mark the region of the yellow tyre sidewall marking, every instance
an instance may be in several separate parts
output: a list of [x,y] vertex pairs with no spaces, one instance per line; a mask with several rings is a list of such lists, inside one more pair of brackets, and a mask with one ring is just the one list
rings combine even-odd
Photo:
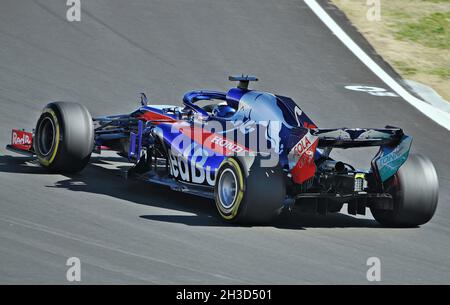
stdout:
[[[237,176],[239,186],[239,190],[235,200],[232,206],[232,209],[230,214],[224,214],[219,207],[218,210],[222,217],[227,220],[231,220],[235,218],[236,216],[243,198],[245,189],[243,188],[245,187],[244,182],[244,177],[241,168],[236,160],[230,158],[223,162],[220,168],[227,164],[227,163],[233,167],[234,167],[238,177]],[[220,200],[217,197],[216,200]]]
[[48,108],[47,108],[43,110],[42,114],[43,114],[47,113],[51,115],[55,125],[55,134],[56,132],[55,140],[54,149],[49,159],[47,159],[44,157],[38,156],[39,161],[42,165],[47,166],[51,165],[53,162],[55,158],[57,153],[60,140],[60,132],[59,123],[57,117],[55,113],[52,109]]

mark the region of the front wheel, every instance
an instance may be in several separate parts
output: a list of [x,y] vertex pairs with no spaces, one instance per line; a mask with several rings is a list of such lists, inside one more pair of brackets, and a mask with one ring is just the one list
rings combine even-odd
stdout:
[[92,117],[87,109],[83,106],[76,103],[60,102],[52,102],[45,106],[36,125],[34,140],[34,150],[41,165],[53,172],[64,173],[73,173],[82,170],[87,164],[93,149],[94,141],[94,134]]
[[385,210],[370,208],[375,219],[380,223],[384,225],[396,227],[412,227],[424,224],[430,220],[433,216],[437,207],[439,186],[437,174],[431,161],[427,158],[421,155],[411,155],[405,163],[391,179],[387,181],[386,187],[394,198],[394,206],[393,210]]
[[230,157],[225,159],[220,166],[216,179],[215,190],[215,197],[216,207],[222,219],[231,222],[237,222],[245,224],[258,223],[265,223],[271,220],[281,212],[286,192],[286,187],[284,173],[280,166],[264,168],[260,166],[260,158],[256,157],[250,169],[246,172],[238,159]]

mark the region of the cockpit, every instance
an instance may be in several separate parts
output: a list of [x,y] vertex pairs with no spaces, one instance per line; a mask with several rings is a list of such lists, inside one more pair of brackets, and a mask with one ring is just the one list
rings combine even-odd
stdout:
[[249,82],[259,80],[255,77],[241,75],[243,76],[230,76],[229,81],[237,81],[239,82],[236,88],[231,89],[228,93],[206,90],[199,90],[187,92],[183,97],[183,101],[186,111],[192,111],[196,113],[201,117],[208,118],[225,119],[229,119],[233,117],[239,109],[239,100],[246,92],[250,92],[248,89]]

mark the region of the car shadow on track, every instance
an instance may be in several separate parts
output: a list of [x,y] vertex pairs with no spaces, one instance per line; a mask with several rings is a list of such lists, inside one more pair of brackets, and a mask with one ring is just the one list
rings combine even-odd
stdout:
[[[192,226],[209,226],[228,227],[241,225],[227,223],[219,219],[214,204],[212,200],[173,191],[163,186],[151,185],[141,181],[124,180],[119,167],[110,166],[109,162],[124,161],[119,157],[93,157],[90,164],[81,173],[72,175],[59,175],[66,178],[46,187],[66,189],[70,191],[81,192],[104,195],[138,204],[186,212],[194,215],[140,215],[139,217],[146,220],[170,223],[177,223]],[[331,214],[326,216],[306,214],[294,211],[292,212],[284,212],[272,222],[266,225],[280,229],[303,230],[309,228],[384,228],[373,219],[360,219],[341,213]],[[27,174],[50,174],[47,170],[36,164],[32,158],[26,157],[0,156],[0,172]]]
[[0,156],[0,172],[8,173],[31,174],[49,174],[45,169],[38,165],[37,161],[30,157],[18,157],[6,155],[4,156]]
[[[325,216],[293,212],[285,212],[270,223],[264,225],[280,229],[301,230],[305,230],[309,228],[384,228],[374,220],[370,219],[359,219],[342,213],[338,213]],[[208,215],[197,216],[187,215],[142,215],[140,217],[148,220],[173,223],[179,223],[191,226],[236,226],[238,225],[225,223],[214,216]],[[251,227],[251,225],[239,225],[243,227]]]

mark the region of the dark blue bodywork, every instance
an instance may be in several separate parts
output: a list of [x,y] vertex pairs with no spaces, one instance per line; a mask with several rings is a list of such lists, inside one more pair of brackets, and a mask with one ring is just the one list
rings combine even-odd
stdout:
[[[223,160],[230,155],[229,151],[222,154],[211,148],[210,143],[205,143],[205,130],[211,135],[221,136],[224,142],[218,142],[237,150],[244,148],[247,155],[263,153],[278,155],[279,163],[289,177],[301,155],[293,159],[293,152],[303,140],[307,138],[318,143],[313,147],[314,163],[329,159],[329,153],[332,148],[344,148],[368,146],[380,146],[379,152],[370,163],[366,173],[372,173],[382,183],[394,175],[407,158],[411,144],[411,137],[404,135],[401,129],[392,127],[382,129],[350,128],[319,129],[313,122],[291,98],[279,95],[237,87],[225,92],[206,90],[198,90],[187,92],[183,98],[183,106],[165,105],[146,105],[146,100],[141,107],[129,114],[122,115],[98,117],[94,119],[99,125],[96,129],[96,147],[108,146],[113,141],[127,143],[125,154],[129,160],[138,164],[142,156],[142,150],[152,148],[156,141],[163,146],[169,164],[170,176],[176,180],[189,183],[213,186],[216,172]],[[206,101],[222,102],[236,110],[229,118],[214,116],[198,103]],[[256,148],[249,145],[249,136],[255,130],[265,135],[257,138]],[[202,130],[202,136],[192,134],[197,130]],[[215,130],[212,125],[221,127]],[[260,146],[264,146],[264,150],[260,150]]]

